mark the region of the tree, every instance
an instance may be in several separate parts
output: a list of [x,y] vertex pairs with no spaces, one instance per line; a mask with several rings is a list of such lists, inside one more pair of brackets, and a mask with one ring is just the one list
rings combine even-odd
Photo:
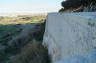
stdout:
[[[61,4],[64,10],[69,9],[74,9],[78,8],[82,6],[82,7],[95,6],[96,6],[96,0],[65,0],[67,1],[63,1]],[[62,10],[62,9],[61,8],[61,10]]]
[[68,1],[64,1],[60,4],[66,9],[73,8],[78,8],[76,7],[81,6],[81,0],[66,0]]

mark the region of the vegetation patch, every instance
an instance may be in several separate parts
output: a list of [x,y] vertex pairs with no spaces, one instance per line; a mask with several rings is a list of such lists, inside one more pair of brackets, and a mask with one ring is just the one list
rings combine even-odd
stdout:
[[[9,63],[7,62],[12,63],[48,63],[50,62],[48,54],[48,52],[47,48],[43,47],[42,44],[43,37],[45,24],[44,21],[46,16],[23,16],[9,17],[4,16],[0,17],[0,45],[1,43],[0,47],[4,48],[1,50],[0,51],[0,63]],[[1,47],[3,46],[6,48]]]

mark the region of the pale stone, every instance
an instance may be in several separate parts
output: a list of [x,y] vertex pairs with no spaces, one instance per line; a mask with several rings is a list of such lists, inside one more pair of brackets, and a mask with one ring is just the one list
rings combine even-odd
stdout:
[[92,50],[85,55],[82,55],[74,56],[70,58],[63,60],[55,62],[56,63],[96,63],[96,49],[94,50]]
[[49,52],[50,57],[51,55],[52,62],[60,61],[61,60],[72,57],[76,55],[85,54],[92,49],[96,48],[96,13],[94,12],[84,12],[82,13],[49,13],[47,17],[46,26],[44,37],[43,41],[43,45],[47,47]]

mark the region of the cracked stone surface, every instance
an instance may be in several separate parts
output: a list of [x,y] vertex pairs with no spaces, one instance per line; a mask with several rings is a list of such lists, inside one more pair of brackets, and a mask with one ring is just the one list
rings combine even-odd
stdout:
[[64,59],[72,57],[76,55],[85,54],[91,50],[96,48],[96,13],[94,12],[84,12],[80,13],[49,13],[47,17],[46,26],[44,37],[43,41],[43,45],[47,47],[49,52],[50,57],[51,55],[52,61],[52,62],[61,61],[59,60],[64,60]]

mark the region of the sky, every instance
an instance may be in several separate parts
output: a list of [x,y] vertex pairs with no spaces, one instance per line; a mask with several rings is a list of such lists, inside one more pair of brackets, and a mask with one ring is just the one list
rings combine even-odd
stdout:
[[61,5],[61,2],[64,0],[0,0],[0,13],[42,13],[53,12],[57,12],[61,7],[62,9]]

